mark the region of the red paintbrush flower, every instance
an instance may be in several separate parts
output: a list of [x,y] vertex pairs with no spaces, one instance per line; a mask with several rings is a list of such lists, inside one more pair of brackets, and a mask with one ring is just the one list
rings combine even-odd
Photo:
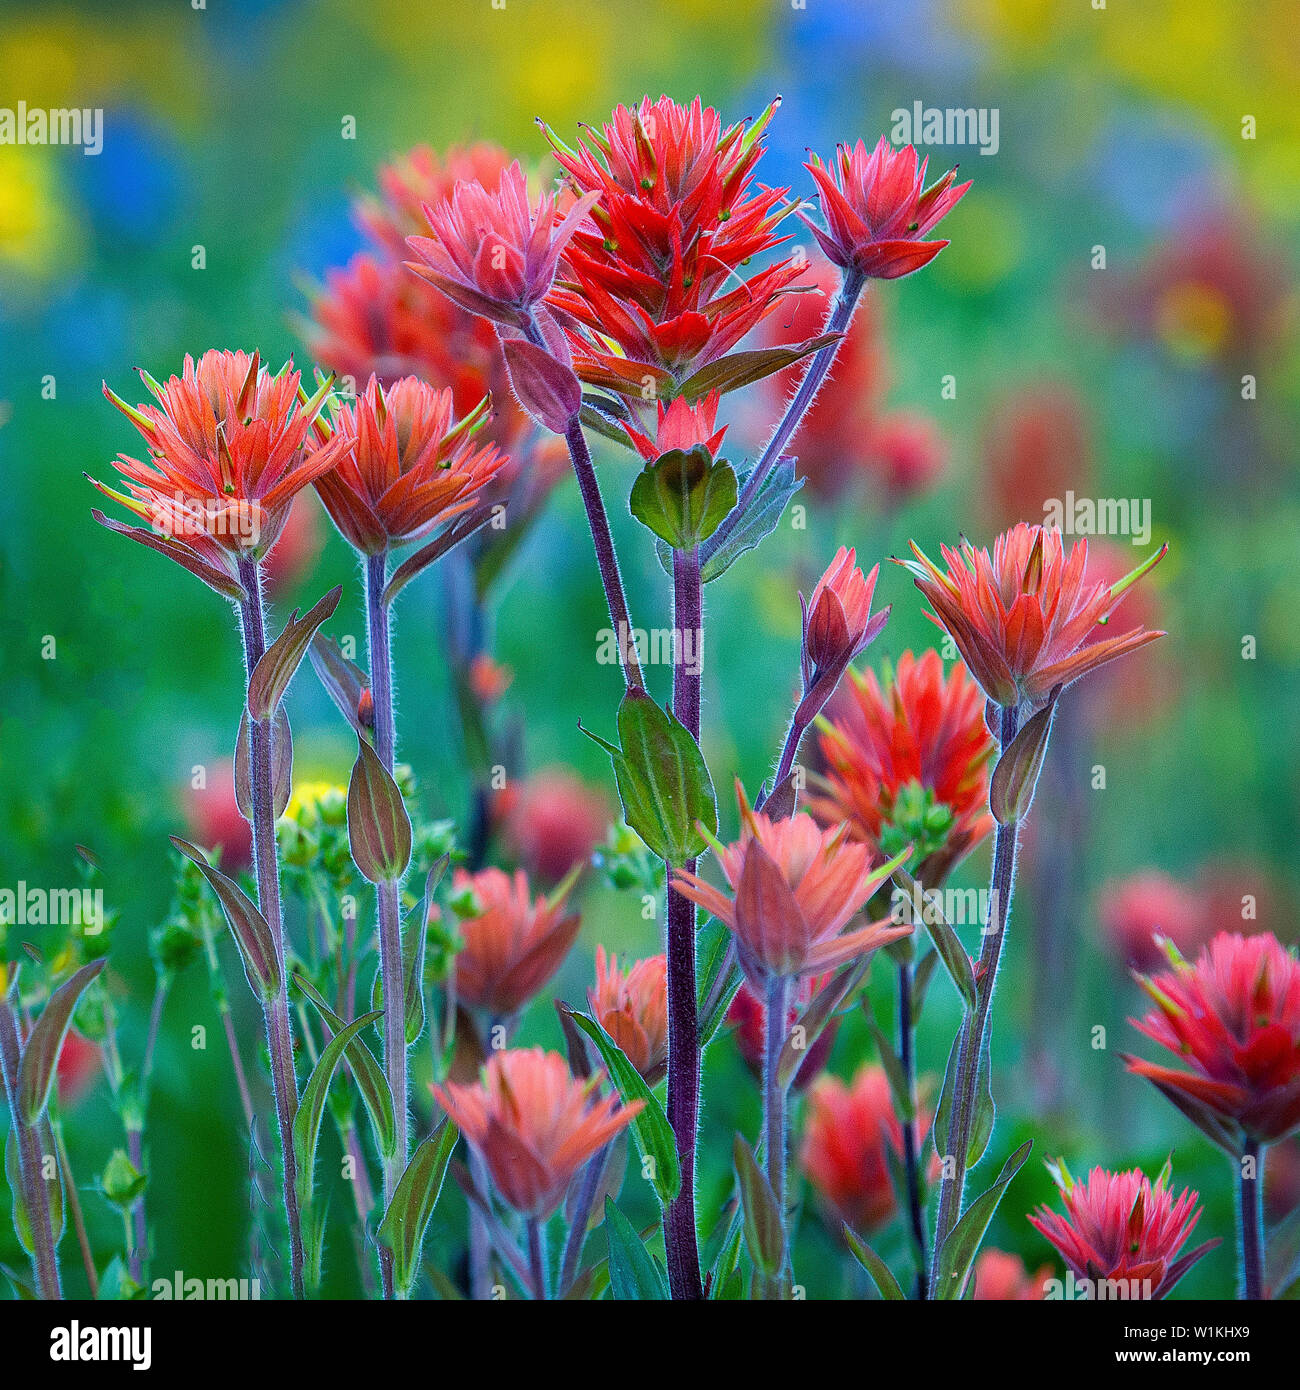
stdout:
[[826,768],[824,794],[809,801],[811,811],[826,823],[848,822],[855,837],[889,855],[911,844],[920,863],[916,876],[930,885],[941,881],[958,861],[994,829],[987,808],[989,765],[995,747],[985,723],[983,695],[960,663],[945,677],[939,654],[931,649],[918,661],[908,650],[882,684],[873,673],[850,672],[850,697],[821,734],[820,745]]
[[414,540],[477,503],[480,491],[506,463],[494,444],[482,444],[476,436],[489,410],[486,399],[457,421],[450,389],[437,390],[414,377],[404,378],[385,389],[373,375],[356,403],[340,402],[332,413],[332,431],[319,447],[333,450],[338,465],[315,483],[322,502],[346,540],[360,552],[373,555]]
[[672,886],[726,924],[735,935],[740,963],[755,989],[765,993],[766,980],[827,972],[910,933],[912,927],[881,920],[844,933],[844,928],[886,880],[898,861],[873,869],[871,849],[848,839],[848,826],[822,830],[806,812],[775,821],[751,809],[738,782],[737,790],[742,826],[741,838],[729,845],[713,845],[731,893],[723,892],[687,870],[673,871]]
[[1127,588],[1163,558],[1169,547],[1162,547],[1116,585],[1087,581],[1087,540],[1077,541],[1066,556],[1060,530],[1022,523],[997,538],[992,555],[964,540],[958,550],[943,546],[946,573],[913,543],[914,561],[901,561],[936,612],[927,615],[948,633],[990,701],[1009,708],[1025,701],[1040,705],[1056,685],[1067,685],[1095,668],[1150,643],[1165,634],[1137,628],[1119,636],[1096,640],[1098,625],[1107,623]]
[[1103,889],[1099,906],[1099,919],[1111,946],[1124,962],[1137,970],[1151,970],[1167,959],[1159,938],[1172,942],[1182,954],[1198,951],[1205,940],[1209,918],[1201,894],[1160,870],[1149,869],[1108,884]]
[[1115,1296],[1163,1299],[1193,1264],[1220,1243],[1213,1239],[1181,1258],[1177,1258],[1201,1215],[1196,1191],[1185,1189],[1176,1199],[1169,1188],[1170,1167],[1167,1163],[1154,1184],[1137,1169],[1116,1173],[1095,1167],[1083,1183],[1074,1181],[1063,1162],[1049,1166],[1067,1211],[1064,1216],[1042,1205],[1028,1220],[1057,1250],[1078,1279],[1122,1281],[1131,1288]]
[[458,1001],[496,1020],[512,1016],[539,991],[558,969],[576,937],[580,924],[579,914],[562,911],[572,878],[548,898],[531,899],[526,875],[520,870],[511,877],[494,867],[471,874],[457,868],[452,885],[458,900],[466,903],[459,926],[462,944],[455,957],[455,988]]
[[[563,272],[549,302],[570,335],[576,371],[581,379],[640,402],[649,381],[658,397],[671,398],[702,368],[713,363],[712,379],[687,390],[688,397],[737,385],[720,362],[773,308],[801,271],[789,260],[743,277],[744,265],[782,242],[775,229],[789,210],[783,190],[753,188],[755,170],[764,150],[761,136],[777,105],[773,102],[747,130],[745,122],[724,128],[719,113],[696,100],[687,108],[663,96],[654,103],[647,97],[634,108],[619,106],[601,131],[589,128],[574,151],[543,127],[577,194],[597,196],[588,225],[577,232],[568,249]],[[794,359],[787,357],[767,368],[772,371]]]
[[530,210],[526,179],[517,161],[502,173],[494,190],[477,180],[458,182],[450,198],[424,206],[431,236],[411,235],[406,243],[421,260],[407,263],[408,268],[440,290],[463,309],[520,330],[531,322],[536,307],[548,294],[564,249],[599,195],[593,192],[579,197],[562,213],[555,195],[541,195],[535,210]]
[[594,850],[606,833],[611,817],[604,795],[562,767],[547,767],[525,779],[512,783],[495,808],[501,817],[504,840],[529,873],[548,883],[558,882],[576,866],[588,864]]
[[715,430],[719,398],[718,392],[711,392],[693,405],[688,405],[684,398],[678,397],[666,405],[662,401],[657,403],[657,428],[653,436],[636,429],[634,425],[623,421],[622,425],[642,459],[653,462],[671,450],[689,451],[701,443],[714,457],[726,431],[726,426]]
[[1045,1284],[1051,1274],[1050,1267],[1045,1265],[1032,1275],[1019,1256],[987,1246],[978,1256],[973,1267],[974,1295],[975,1301],[1040,1301],[1044,1298]]
[[547,1218],[558,1206],[579,1168],[634,1118],[644,1105],[639,1099],[623,1107],[616,1094],[598,1098],[594,1093],[599,1078],[584,1083],[573,1078],[563,1057],[536,1048],[496,1052],[488,1059],[480,1084],[431,1086],[434,1094],[471,1147],[481,1156],[504,1202],[528,1218]]
[[187,355],[182,374],[160,385],[144,372],[140,375],[159,403],[130,406],[104,385],[105,396],[134,423],[148,445],[148,463],[120,454],[116,465],[127,480],[127,494],[91,479],[94,486],[150,523],[152,534],[97,517],[104,524],[161,548],[216,587],[233,572],[232,562],[239,557],[260,560],[278,540],[296,494],[336,465],[339,446],[308,450],[308,433],[329,391],[327,382],[306,402],[299,399],[300,374],[290,364],[276,374],[264,368],[257,353],[210,351],[197,361]]
[[826,255],[837,265],[868,278],[896,279],[923,267],[949,243],[923,239],[964,195],[971,183],[954,187],[955,169],[948,172],[926,190],[924,183],[928,159],[919,163],[913,145],[896,151],[884,136],[870,154],[862,140],[854,147],[839,145],[833,167],[828,169],[816,156],[805,166],[819,187],[825,232],[800,211],[799,215],[814,234]]
[[1249,937],[1220,932],[1192,965],[1171,951],[1172,969],[1152,977],[1137,977],[1156,1007],[1142,1020],[1130,1020],[1140,1031],[1178,1056],[1191,1070],[1163,1066],[1125,1056],[1129,1070],[1146,1078],[1213,1139],[1233,1155],[1242,1151],[1242,1138],[1265,1144],[1281,1139],[1300,1126],[1300,962],[1269,933]]
[[668,1020],[667,1012],[666,956],[660,955],[637,961],[625,970],[620,967],[616,955],[606,955],[603,945],[596,948],[596,986],[587,993],[593,1016],[620,1047],[642,1078],[653,1086],[666,1072]]

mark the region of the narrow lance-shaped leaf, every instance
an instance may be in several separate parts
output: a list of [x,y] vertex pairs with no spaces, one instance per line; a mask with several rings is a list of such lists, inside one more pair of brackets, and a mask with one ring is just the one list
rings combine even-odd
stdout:
[[612,1081],[624,1102],[643,1101],[643,1109],[630,1121],[634,1139],[643,1158],[652,1161],[652,1185],[665,1206],[675,1198],[681,1187],[681,1176],[673,1133],[660,1102],[615,1042],[595,1020],[575,1011],[567,1010],[573,1022],[596,1044]]
[[250,676],[247,704],[248,712],[254,720],[265,721],[275,712],[318,628],[333,614],[341,597],[342,587],[337,585],[300,619],[295,608],[281,634],[259,659]]
[[[764,481],[724,538],[720,529],[702,548],[701,581],[708,583],[718,578],[743,554],[759,545],[777,526],[790,499],[803,486],[803,479],[796,477],[794,457],[784,455]],[[741,477],[740,492],[742,496],[747,478]],[[667,557],[671,561],[671,551],[665,546]],[[660,559],[664,563],[665,554],[661,552]]]
[[977,1000],[974,973],[969,955],[955,932],[936,905],[927,899],[919,883],[903,867],[895,867],[892,872],[892,879],[906,891],[913,905],[913,915],[919,910],[921,921],[948,973],[962,996],[968,1010],[974,1010]]
[[92,509],[92,516],[96,522],[107,529],[153,549],[173,560],[223,597],[242,603],[247,601],[248,595],[236,578],[206,561],[192,549],[176,538],[142,527],[134,527],[107,516],[97,509]]
[[421,572],[478,531],[492,519],[497,509],[494,504],[483,504],[461,514],[444,527],[437,537],[418,550],[396,568],[383,590],[382,600],[385,605],[390,605],[402,589]]
[[933,1297],[940,1300],[956,1300],[962,1297],[969,1273],[985,1233],[1007,1187],[1025,1162],[1032,1147],[1032,1141],[1027,1141],[1007,1159],[993,1185],[973,1201],[947,1238],[939,1255],[936,1284]]
[[326,634],[317,632],[313,638],[308,653],[317,676],[338,709],[360,737],[370,738],[372,715],[370,721],[362,717],[363,699],[369,692],[369,679],[359,666],[344,655],[338,643]]
[[314,1179],[314,1165],[320,1127],[329,1088],[339,1063],[349,1045],[362,1028],[382,1017],[381,1012],[372,1012],[358,1018],[339,1031],[322,1050],[318,1060],[303,1090],[301,1100],[293,1121],[293,1144],[297,1168],[297,1193],[300,1204],[305,1207],[310,1203]]
[[105,967],[106,960],[101,958],[82,967],[53,993],[33,1027],[23,1051],[18,1076],[17,1096],[24,1123],[34,1126],[45,1113],[54,1083],[59,1056],[76,1007],[84,991]]
[[[991,1090],[991,1072],[988,1039],[986,1038],[978,1062],[975,1096],[975,1106],[966,1158],[967,1166],[972,1166],[982,1158],[992,1135],[996,1114],[996,1110]],[[958,1058],[962,1043],[963,1033],[960,1029],[950,1053],[932,1131],[936,1149],[941,1159],[946,1158]]]
[[820,335],[797,344],[733,352],[703,366],[682,384],[679,392],[690,404],[715,390],[724,394],[757,382],[838,341],[844,336],[841,332]]
[[611,1291],[614,1299],[622,1301],[668,1301],[669,1295],[664,1274],[635,1229],[608,1195],[605,1200],[605,1226],[609,1249],[609,1274]]
[[804,1062],[809,1052],[842,1005],[863,982],[870,967],[870,959],[866,958],[840,972],[815,996],[799,1020],[797,1028],[786,1039],[778,1065],[779,1084],[788,1085]]
[[433,1135],[420,1144],[398,1183],[389,1207],[378,1229],[377,1239],[394,1254],[394,1281],[403,1294],[409,1293],[418,1271],[420,1252],[426,1230],[440,1196],[449,1161],[459,1135],[455,1127],[445,1120]]
[[[397,1140],[394,1105],[389,1087],[381,1066],[362,1038],[354,1037],[347,1046],[346,1059],[360,1091],[375,1132],[377,1147],[386,1158],[396,1152]],[[336,1035],[346,1027],[345,1020],[332,1009],[310,982],[300,974],[294,974],[295,982]]]
[[265,918],[239,886],[209,863],[201,850],[179,837],[171,836],[171,844],[196,865],[216,894],[240,950],[246,976],[255,995],[264,1002],[273,998],[279,993],[281,979],[280,968],[274,940]]
[[1010,825],[1024,818],[1030,808],[1047,749],[1056,703],[1061,687],[1057,686],[1052,691],[1047,704],[1033,715],[1020,730],[999,759],[990,779],[989,803],[992,814],[1000,825]]
[[845,1223],[842,1228],[844,1238],[854,1256],[871,1277],[883,1299],[890,1301],[905,1300],[905,1295],[898,1282],[879,1255],[855,1234]]
[[[27,1209],[15,1132],[12,1124],[6,1133],[4,1151],[4,1167],[12,1198],[12,1217],[15,1232],[23,1249],[30,1255],[35,1252],[30,1215]],[[44,1185],[48,1194],[50,1222],[55,1246],[59,1243],[65,1229],[65,1215],[62,1166],[56,1162],[54,1179],[46,1180],[41,1172],[36,1176]],[[36,1125],[40,1155],[55,1158],[57,1153],[52,1129],[47,1118],[43,1116]]]
[[747,1247],[756,1266],[767,1276],[774,1275],[783,1265],[785,1253],[784,1229],[776,1198],[768,1181],[743,1138],[737,1133],[733,1143],[733,1156],[740,1190]]
[[424,974],[429,916],[435,890],[445,871],[449,858],[445,853],[431,868],[426,878],[424,893],[407,921],[403,942],[403,958],[405,1029],[407,1045],[414,1045],[424,1031],[425,1023],[424,988]]
[[347,796],[347,816],[350,850],[357,867],[365,878],[372,883],[399,880],[410,862],[412,843],[411,823],[398,787],[369,742],[359,738],[359,753],[351,774]]

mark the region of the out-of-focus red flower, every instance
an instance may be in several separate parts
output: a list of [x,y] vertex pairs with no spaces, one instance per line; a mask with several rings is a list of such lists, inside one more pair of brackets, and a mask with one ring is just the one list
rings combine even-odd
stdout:
[[775,109],[774,103],[747,129],[744,123],[724,128],[718,112],[696,100],[687,108],[666,97],[617,108],[602,129],[587,128],[575,151],[543,127],[577,195],[598,194],[589,223],[574,235],[550,304],[569,333],[578,377],[639,403],[647,377],[665,400],[702,367],[720,362],[771,311],[801,271],[788,259],[745,276],[746,266],[780,243],[776,228],[788,211],[784,189],[754,188],[754,176],[764,149],[762,134]]
[[478,434],[489,404],[485,401],[457,421],[450,389],[437,390],[414,377],[405,377],[385,389],[373,375],[356,403],[340,402],[333,413],[332,430],[318,447],[332,450],[337,466],[315,483],[321,500],[344,538],[357,550],[371,555],[413,541],[475,504],[481,491],[495,476],[505,462],[494,444],[484,444]]
[[1101,894],[1100,918],[1103,929],[1114,950],[1132,968],[1145,971],[1157,967],[1166,960],[1165,953],[1155,940],[1156,935],[1168,939],[1183,953],[1196,953],[1205,941],[1209,922],[1201,895],[1160,870],[1146,870],[1106,885]]
[[970,182],[954,187],[955,170],[950,170],[928,188],[924,188],[928,159],[919,161],[913,145],[895,150],[884,136],[870,153],[863,142],[838,146],[833,164],[829,169],[815,155],[805,166],[818,186],[826,231],[802,212],[798,213],[832,263],[870,278],[893,279],[912,273],[930,262],[948,242],[924,239],[970,188]]
[[99,1047],[76,1032],[70,1030],[65,1037],[56,1068],[56,1073],[59,1103],[65,1108],[74,1105],[86,1094],[101,1070],[102,1059]]
[[1177,357],[1194,364],[1212,361],[1228,362],[1269,349],[1285,328],[1293,280],[1284,257],[1264,243],[1258,223],[1237,209],[1205,211],[1176,230],[1133,274],[1123,276],[1103,295],[1102,308],[1109,318],[1135,334],[1159,341]]
[[263,569],[270,593],[275,596],[291,591],[307,577],[318,558],[324,542],[319,503],[305,490],[293,500],[286,523],[276,544],[265,558]]
[[204,789],[189,789],[186,797],[185,814],[193,839],[203,848],[222,847],[221,864],[224,872],[231,874],[249,867],[252,861],[251,827],[240,811],[237,803],[233,765],[228,762],[213,770]]
[[530,873],[546,882],[558,882],[577,864],[586,863],[608,828],[610,812],[602,795],[563,768],[545,768],[514,787],[504,818],[504,838]]
[[469,675],[470,686],[476,699],[484,706],[496,703],[509,687],[513,679],[513,674],[509,668],[499,664],[485,653],[478,653],[471,661]]
[[[799,1163],[810,1184],[835,1215],[858,1234],[868,1235],[888,1222],[895,1213],[897,1201],[891,1174],[891,1156],[901,1162],[904,1132],[895,1111],[888,1079],[881,1067],[865,1063],[856,1073],[850,1085],[829,1074],[818,1078],[809,1089]],[[929,1122],[924,1116],[921,1129]]]
[[580,914],[563,912],[567,889],[550,898],[531,898],[526,874],[518,870],[512,877],[491,866],[473,874],[457,868],[452,880],[455,895],[471,893],[476,912],[458,923],[462,944],[455,957],[455,988],[458,1001],[494,1019],[507,1019],[527,1003],[556,972],[576,937],[580,924]]
[[680,396],[666,405],[660,401],[657,408],[657,429],[653,436],[638,430],[634,425],[624,422],[623,427],[642,458],[652,463],[670,450],[689,451],[697,445],[702,445],[714,456],[726,432],[726,426],[715,430],[720,395],[715,390],[691,406]]
[[1293,1138],[1270,1147],[1264,1178],[1264,1205],[1270,1224],[1282,1220],[1300,1205],[1300,1141]]
[[410,235],[406,243],[419,260],[406,265],[466,310],[519,330],[531,323],[535,308],[550,291],[564,249],[600,194],[594,191],[582,194],[563,212],[555,195],[542,194],[535,209],[530,208],[526,179],[517,161],[502,172],[494,188],[474,180],[459,182],[448,199],[424,207],[430,235]]
[[987,809],[989,766],[995,747],[985,723],[983,695],[960,663],[945,677],[939,653],[930,649],[919,661],[908,650],[882,684],[873,673],[850,673],[851,699],[841,702],[836,719],[821,734],[820,744],[826,771],[826,794],[810,799],[810,809],[825,823],[847,822],[856,838],[890,855],[912,843],[919,862],[914,872],[924,883],[936,885],[994,826]]
[[889,608],[872,615],[871,605],[879,569],[876,565],[867,576],[856,566],[856,551],[841,546],[825,572],[815,586],[804,610],[802,653],[804,687],[809,690],[819,677],[831,671],[837,675],[873,641],[888,620]]
[[1196,1261],[1220,1242],[1213,1240],[1177,1258],[1201,1215],[1196,1191],[1185,1189],[1176,1199],[1168,1186],[1170,1171],[1168,1163],[1154,1183],[1137,1169],[1115,1173],[1096,1167],[1082,1184],[1073,1180],[1063,1162],[1052,1168],[1066,1210],[1064,1216],[1042,1205],[1028,1220],[1057,1250],[1078,1279],[1136,1282],[1141,1296],[1161,1300]]
[[1043,1299],[1045,1283],[1051,1276],[1050,1266],[1044,1266],[1031,1275],[1021,1257],[987,1246],[978,1256],[974,1265],[974,1299],[978,1301],[1039,1301]]
[[594,1017],[619,1046],[640,1075],[651,1085],[656,1084],[666,1072],[668,1022],[667,1013],[666,956],[659,955],[637,961],[625,970],[620,967],[616,956],[606,954],[602,945],[596,947],[596,985],[587,993]]
[[1217,927],[1247,935],[1268,931],[1277,935],[1282,925],[1282,912],[1279,886],[1266,867],[1250,860],[1219,857],[1203,866],[1198,876],[1197,885],[1208,917]]
[[1117,585],[1102,585],[1087,575],[1088,545],[1080,539],[1066,555],[1060,530],[1021,523],[997,538],[992,554],[965,541],[958,549],[942,546],[946,573],[913,544],[914,561],[901,561],[936,612],[926,615],[949,633],[970,670],[991,701],[1009,707],[1024,701],[1041,704],[1057,684],[1068,684],[1105,663],[1142,647],[1164,634],[1137,628],[1118,636],[1096,640],[1096,626],[1107,621],[1128,588],[1168,552],[1165,545]]
[[936,423],[929,417],[911,411],[896,411],[882,418],[868,434],[863,447],[867,473],[875,479],[886,503],[895,505],[928,491],[942,473],[947,460],[947,445]]
[[[756,1077],[761,1077],[765,1041],[766,1003],[743,981],[728,1011],[727,1020],[733,1027],[737,1044],[744,1060]],[[805,1089],[824,1068],[832,1051],[840,1020],[836,1016],[828,1023],[808,1050],[792,1079],[795,1090]],[[810,1004],[832,978],[831,973],[806,977],[798,981],[788,1012],[788,1037]]]
[[738,783],[742,836],[730,845],[717,847],[717,855],[731,893],[727,894],[684,869],[672,872],[672,886],[726,924],[736,937],[739,961],[754,988],[765,992],[766,980],[824,973],[911,933],[911,927],[885,921],[868,924],[844,933],[843,929],[889,875],[872,867],[872,849],[849,840],[847,825],[824,830],[804,811],[776,822],[750,808]]
[[480,1084],[432,1086],[433,1093],[464,1137],[483,1160],[504,1202],[526,1217],[545,1218],[557,1208],[578,1169],[634,1118],[643,1106],[642,1100],[623,1106],[616,1095],[595,1096],[596,1078],[586,1084],[573,1078],[563,1057],[538,1048],[500,1051],[489,1057]]
[[1043,521],[1049,501],[1063,502],[1069,490],[1086,497],[1090,483],[1092,452],[1083,405],[1073,388],[1057,382],[1040,382],[1019,389],[995,404],[989,416],[983,446],[982,493],[992,528],[999,531],[1021,522]]
[[161,386],[145,373],[141,376],[159,403],[130,406],[104,385],[104,394],[137,427],[148,447],[148,463],[119,453],[116,467],[128,481],[126,495],[92,479],[94,487],[148,521],[154,531],[182,542],[209,563],[233,574],[230,558],[261,559],[279,539],[295,495],[336,465],[338,448],[306,449],[308,430],[327,396],[324,386],[306,403],[299,403],[300,374],[289,366],[274,374],[262,366],[259,354],[210,350],[197,361],[187,355],[181,377],[174,376]]
[[1267,1144],[1283,1138],[1300,1124],[1300,962],[1269,933],[1248,937],[1220,932],[1192,965],[1176,956],[1170,970],[1138,980],[1156,1006],[1143,1020],[1130,1020],[1141,1032],[1173,1053],[1192,1070],[1159,1065],[1126,1056],[1128,1070],[1150,1079],[1168,1099],[1231,1153],[1240,1153],[1243,1138]]

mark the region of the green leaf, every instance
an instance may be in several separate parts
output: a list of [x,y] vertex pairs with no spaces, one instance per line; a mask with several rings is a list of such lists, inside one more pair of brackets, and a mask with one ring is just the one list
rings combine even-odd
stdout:
[[338,643],[324,633],[316,632],[308,653],[318,678],[333,702],[359,736],[369,738],[370,731],[360,718],[360,698],[369,688],[369,679],[357,664],[345,657]]
[[968,1011],[976,1008],[977,996],[973,969],[969,955],[954,930],[936,906],[926,899],[920,885],[903,867],[896,867],[892,872],[892,879],[906,891],[913,906],[912,915],[916,916],[916,904],[921,903],[921,921],[948,973],[961,994]]
[[716,359],[698,370],[681,385],[680,393],[690,404],[715,390],[724,394],[752,384],[788,367],[803,358],[839,341],[844,336],[841,332],[820,335],[797,344],[766,348],[738,351]]
[[678,550],[690,550],[713,534],[737,501],[737,479],[731,465],[723,460],[715,461],[702,443],[687,451],[679,449],[670,450],[646,466],[634,481],[628,502],[632,514],[665,543]]
[[[360,1091],[372,1125],[378,1149],[384,1157],[390,1157],[396,1152],[397,1138],[394,1105],[388,1083],[381,1066],[363,1039],[358,1036],[349,1041],[346,1050],[346,1060]],[[336,1035],[347,1027],[346,1022],[327,1003],[310,982],[300,974],[295,974],[294,981]]]
[[899,1119],[904,1123],[911,1123],[915,1118],[915,1103],[901,1061],[895,1052],[892,1043],[878,1024],[869,1001],[865,997],[862,1002],[862,1010],[888,1080]]
[[281,980],[280,969],[275,943],[267,923],[258,908],[235,882],[210,865],[200,849],[179,837],[171,836],[170,841],[177,850],[195,864],[216,894],[240,950],[247,980],[255,995],[264,1002],[272,999],[279,993]]
[[600,1024],[586,1015],[568,1009],[573,1022],[595,1043],[613,1083],[625,1103],[640,1100],[644,1102],[643,1108],[630,1124],[641,1158],[651,1160],[653,1185],[662,1205],[667,1206],[677,1195],[682,1185],[673,1132],[659,1101],[622,1051]]
[[314,1179],[314,1164],[320,1126],[330,1085],[336,1070],[349,1044],[363,1028],[383,1016],[377,1011],[362,1016],[339,1031],[322,1050],[316,1065],[304,1088],[299,1106],[293,1121],[293,1145],[297,1168],[297,1193],[300,1204],[305,1207],[310,1204]]
[[1007,1187],[1025,1162],[1032,1147],[1032,1140],[1026,1142],[1009,1157],[992,1186],[972,1202],[945,1241],[938,1260],[936,1286],[932,1297],[942,1300],[956,1300],[962,1297],[970,1270],[987,1229]]
[[358,737],[359,752],[350,777],[347,798],[347,817],[350,851],[359,871],[371,883],[399,880],[409,865],[412,847],[411,823],[398,786],[369,742]]
[[845,1240],[854,1256],[870,1276],[884,1299],[890,1301],[905,1300],[906,1296],[895,1278],[879,1255],[855,1234],[848,1225],[844,1224],[842,1229]]
[[434,863],[426,877],[424,893],[406,923],[402,949],[404,986],[405,1032],[407,1045],[412,1047],[423,1033],[426,1022],[424,1000],[424,975],[429,915],[435,890],[443,875],[450,858],[445,854]]
[[[15,1130],[11,1123],[6,1133],[4,1151],[4,1167],[12,1198],[12,1215],[15,1232],[23,1249],[29,1254],[35,1253],[32,1230],[25,1199]],[[48,1195],[51,1226],[55,1246],[60,1242],[65,1226],[64,1199],[62,1165],[56,1162],[56,1177],[46,1181],[39,1172],[36,1178],[43,1183]],[[57,1157],[55,1141],[48,1119],[43,1117],[35,1126],[41,1157]]]
[[[789,501],[803,485],[803,479],[796,477],[794,460],[788,456],[782,458],[773,468],[725,538],[719,542],[720,531],[703,547],[701,576],[702,582],[707,583],[717,579],[743,554],[759,545],[778,525]],[[743,496],[746,477],[740,480],[740,492]]]
[[784,1264],[785,1252],[784,1226],[776,1198],[766,1176],[759,1167],[750,1148],[738,1133],[733,1142],[733,1155],[741,1196],[746,1244],[756,1267],[769,1277],[776,1274]]
[[609,1279],[613,1298],[622,1301],[669,1301],[669,1295],[665,1273],[645,1246],[639,1234],[608,1195],[605,1200],[605,1227],[609,1248]]
[[23,1051],[19,1068],[17,1097],[24,1122],[32,1126],[45,1114],[53,1087],[59,1056],[76,1007],[83,992],[105,967],[106,959],[102,957],[82,967],[53,993],[33,1027]]
[[[271,723],[270,747],[271,751],[273,812],[277,818],[284,813],[292,794],[293,748],[292,734],[286,711],[281,706],[276,712]],[[251,784],[251,740],[247,710],[241,712],[234,762],[235,791],[237,807],[244,819],[251,823],[253,819]]]
[[697,933],[697,1007],[700,1048],[706,1047],[722,1025],[742,981],[742,974],[735,960],[730,929],[716,918],[710,917]]
[[[996,1115],[996,1109],[991,1090],[991,1074],[989,1044],[986,1036],[980,1053],[975,1094],[975,1112],[973,1117],[967,1156],[967,1167],[973,1166],[982,1158],[991,1138]],[[942,1160],[947,1156],[946,1144],[948,1139],[958,1059],[962,1044],[963,1031],[959,1030],[950,1053],[932,1131],[936,1150]]]
[[662,708],[642,689],[630,688],[622,699],[617,718],[621,749],[592,734],[587,734],[610,754],[626,821],[653,853],[678,867],[707,849],[707,842],[696,827],[700,821],[712,835],[717,829],[716,797],[708,768],[694,735],[669,711]]
[[1060,691],[1059,685],[1052,692],[1047,704],[1027,721],[998,760],[990,779],[989,802],[991,812],[1000,825],[1010,825],[1024,818],[1030,807],[1046,754],[1057,697]]
[[420,1144],[398,1183],[389,1207],[377,1231],[377,1239],[394,1254],[394,1278],[396,1286],[405,1294],[409,1293],[419,1269],[420,1252],[426,1229],[439,1199],[448,1165],[459,1135],[457,1129],[445,1120],[431,1137]]
[[270,719],[278,707],[317,630],[335,612],[342,593],[342,586],[336,586],[299,620],[297,608],[291,614],[283,631],[257,662],[249,678],[247,709],[252,719],[260,722]]
[[386,606],[391,604],[399,592],[421,572],[478,531],[493,518],[495,505],[485,503],[454,518],[435,539],[417,551],[396,568],[383,590],[382,601]]

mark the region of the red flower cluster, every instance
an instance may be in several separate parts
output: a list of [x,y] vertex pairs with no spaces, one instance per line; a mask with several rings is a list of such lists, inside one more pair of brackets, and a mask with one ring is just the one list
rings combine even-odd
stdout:
[[[747,129],[744,122],[724,128],[719,114],[696,99],[688,108],[663,97],[617,108],[601,131],[588,128],[576,151],[543,127],[577,195],[599,194],[587,226],[576,232],[567,250],[566,267],[548,301],[569,334],[579,378],[610,391],[640,399],[647,379],[660,397],[671,398],[684,388],[691,399],[728,379],[722,360],[756,324],[768,315],[801,272],[790,259],[743,277],[745,264],[781,243],[776,228],[789,210],[783,189],[754,189],[755,170],[763,152],[762,133],[775,110],[775,102]],[[694,374],[712,363],[709,386],[690,381]]]
[[919,660],[906,651],[883,686],[874,673],[850,673],[850,697],[838,705],[838,716],[822,733],[820,743],[827,770],[825,795],[811,799],[810,809],[826,823],[849,822],[855,837],[892,855],[911,843],[920,862],[914,873],[926,883],[936,883],[994,828],[987,807],[989,765],[995,746],[985,724],[983,695],[959,663],[946,678],[939,654],[931,649]]
[[1191,1071],[1125,1058],[1130,1071],[1150,1079],[1166,1097],[1231,1154],[1240,1153],[1242,1137],[1262,1143],[1278,1141],[1300,1126],[1300,962],[1270,934],[1246,937],[1221,932],[1209,944],[1193,966],[1175,955],[1170,971],[1138,979],[1157,1007],[1142,1020],[1131,1020],[1139,1030],[1186,1062]]

